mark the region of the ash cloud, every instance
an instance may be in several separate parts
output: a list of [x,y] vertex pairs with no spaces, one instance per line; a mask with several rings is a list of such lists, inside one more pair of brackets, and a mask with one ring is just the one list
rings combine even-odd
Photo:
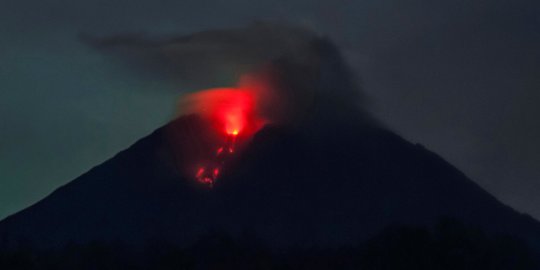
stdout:
[[128,34],[97,38],[88,36],[82,36],[83,40],[96,49],[119,58],[128,66],[147,76],[168,80],[193,89],[233,86],[246,74],[266,82],[277,98],[269,98],[263,105],[267,117],[279,123],[296,123],[309,121],[315,119],[319,122],[323,120],[344,122],[351,118],[373,121],[364,110],[365,100],[357,77],[353,74],[337,48],[328,38],[303,28],[280,24],[258,23],[244,28],[213,30],[204,31],[188,35],[156,38],[141,34]]

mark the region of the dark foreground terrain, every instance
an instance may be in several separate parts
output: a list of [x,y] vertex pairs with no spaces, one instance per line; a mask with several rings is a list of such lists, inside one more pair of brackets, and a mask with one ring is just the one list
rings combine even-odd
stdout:
[[159,241],[149,242],[140,249],[135,250],[120,242],[114,243],[104,243],[70,244],[61,249],[47,250],[38,250],[22,245],[18,249],[0,252],[0,269],[150,269],[318,269],[480,269],[539,269],[539,254],[532,251],[525,242],[503,234],[488,235],[453,220],[443,220],[431,230],[419,227],[397,226],[390,227],[368,240],[359,244],[334,248],[292,248],[277,250],[269,248],[252,235],[248,233],[237,238],[233,238],[224,233],[214,232],[203,236],[191,246],[183,248],[171,243]]

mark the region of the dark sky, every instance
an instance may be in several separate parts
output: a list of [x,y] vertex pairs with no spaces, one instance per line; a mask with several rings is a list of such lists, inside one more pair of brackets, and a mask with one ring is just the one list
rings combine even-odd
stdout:
[[26,207],[168,121],[173,116],[176,97],[189,89],[180,83],[136,76],[122,64],[81,42],[78,34],[109,35],[128,33],[148,33],[154,35],[187,34],[201,30],[245,26],[257,20],[278,21],[301,25],[333,39],[360,77],[370,101],[369,110],[389,127],[411,141],[421,143],[444,157],[505,203],[540,219],[540,84],[540,2],[536,0],[482,0],[432,1],[426,0],[306,1],[260,1],[246,0],[240,1],[106,0],[3,0],[0,7],[0,218]]

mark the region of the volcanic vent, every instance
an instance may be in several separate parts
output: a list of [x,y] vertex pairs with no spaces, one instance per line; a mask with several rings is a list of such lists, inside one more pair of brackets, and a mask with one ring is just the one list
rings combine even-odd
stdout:
[[[203,134],[195,134],[190,138],[182,137],[182,134],[171,134],[168,139],[179,145],[176,149],[178,155],[183,156],[177,166],[186,177],[193,176],[198,182],[212,188],[227,165],[235,159],[250,141],[255,133],[270,121],[264,117],[261,111],[262,82],[253,83],[253,78],[248,79],[245,75],[237,87],[207,89],[181,97],[179,105],[181,115],[194,114],[201,118],[204,128]],[[195,144],[203,144],[198,148],[189,147]]]

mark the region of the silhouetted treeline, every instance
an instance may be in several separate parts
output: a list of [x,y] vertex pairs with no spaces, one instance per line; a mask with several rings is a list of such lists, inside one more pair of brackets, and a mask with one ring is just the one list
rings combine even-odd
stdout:
[[507,235],[497,234],[487,234],[452,220],[447,220],[430,229],[415,227],[396,226],[387,229],[370,239],[353,246],[337,248],[293,248],[278,251],[266,247],[253,237],[242,237],[234,239],[223,233],[213,233],[200,238],[198,242],[187,248],[182,248],[167,242],[149,242],[144,248],[134,249],[122,244],[109,244],[94,243],[82,245],[72,244],[58,250],[37,250],[23,244],[15,249],[0,251],[0,269],[14,270],[21,269],[81,269],[218,269],[358,269],[431,269],[540,269],[539,256],[527,246],[525,242]]

